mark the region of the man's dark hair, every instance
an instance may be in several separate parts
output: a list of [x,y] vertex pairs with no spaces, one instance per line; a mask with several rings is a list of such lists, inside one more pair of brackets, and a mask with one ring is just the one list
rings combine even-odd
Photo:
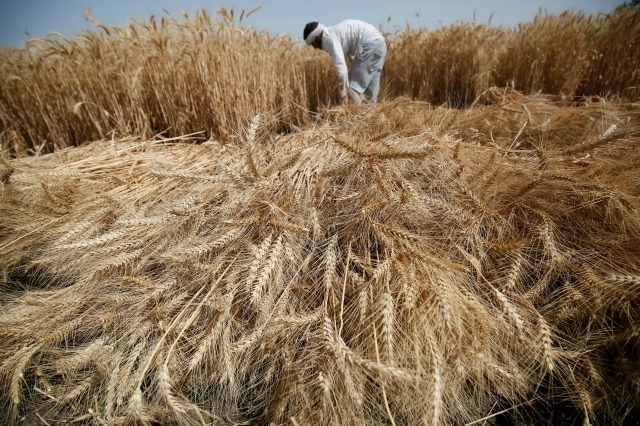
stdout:
[[318,22],[311,22],[307,24],[306,24],[303,35],[305,40],[311,32],[317,28],[318,24]]

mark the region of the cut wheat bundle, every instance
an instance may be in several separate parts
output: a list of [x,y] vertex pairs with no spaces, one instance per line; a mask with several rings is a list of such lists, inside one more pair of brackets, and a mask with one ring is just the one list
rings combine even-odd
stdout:
[[[621,419],[638,410],[638,317],[640,298],[640,182],[637,166],[640,156],[637,106],[600,104],[569,107],[511,93],[509,98],[461,112],[402,100],[362,108],[329,110],[313,128],[277,137],[266,134],[268,115],[250,118],[235,144],[135,141],[99,142],[53,154],[7,161],[9,173],[0,197],[0,303],[0,402],[5,422],[35,418],[106,423],[219,424],[462,424],[488,418],[531,419],[553,406],[595,423]],[[553,124],[531,132],[519,131],[528,112]],[[516,135],[527,140],[520,144],[506,143]],[[586,140],[584,150],[570,151]],[[614,122],[619,128],[605,135]]]

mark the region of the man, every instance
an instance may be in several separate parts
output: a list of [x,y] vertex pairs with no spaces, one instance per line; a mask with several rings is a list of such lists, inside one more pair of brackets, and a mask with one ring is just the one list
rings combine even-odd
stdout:
[[[331,56],[333,64],[338,74],[340,95],[343,101],[347,101],[347,91],[349,91],[352,100],[357,104],[361,103],[363,94],[367,102],[377,102],[381,74],[387,51],[385,39],[381,33],[372,25],[359,20],[345,20],[334,26],[327,27],[317,22],[311,22],[306,25],[303,33],[306,44],[327,51]],[[345,59],[348,55],[351,59],[351,69],[348,71]]]

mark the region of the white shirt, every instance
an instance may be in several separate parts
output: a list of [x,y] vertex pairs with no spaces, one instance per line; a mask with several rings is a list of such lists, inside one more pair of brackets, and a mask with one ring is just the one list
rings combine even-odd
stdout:
[[343,98],[347,94],[348,80],[348,70],[345,59],[348,56],[352,57],[356,54],[358,47],[365,43],[379,39],[384,40],[383,35],[371,24],[358,20],[344,20],[336,25],[324,28],[322,39],[322,49],[329,53],[339,78],[340,84],[340,94]]

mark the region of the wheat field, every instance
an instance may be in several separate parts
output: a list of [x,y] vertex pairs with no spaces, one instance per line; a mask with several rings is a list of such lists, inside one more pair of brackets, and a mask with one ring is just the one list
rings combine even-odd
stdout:
[[[409,30],[388,36],[390,50],[382,103],[359,107],[337,106],[328,59],[289,40],[257,33],[224,9],[215,21],[203,12],[194,17],[153,19],[121,28],[101,27],[72,41],[32,41],[32,49],[3,51],[0,171],[0,417],[3,424],[192,425],[375,425],[634,424],[640,420],[640,106],[637,102],[638,59],[625,48],[638,42],[639,13],[633,8],[595,19],[567,13],[559,17],[542,17],[513,31],[468,24],[433,31]],[[616,55],[616,69],[601,69],[594,58],[566,58],[572,73],[559,72],[557,59],[525,70],[536,47],[524,48],[522,42],[544,43],[566,30],[586,44],[608,43],[603,55]],[[432,68],[421,67],[425,45],[434,50]],[[444,58],[473,61],[475,68],[447,66]],[[256,47],[273,42],[274,55]],[[563,41],[546,44],[550,52]],[[231,61],[240,45],[243,56]]]

